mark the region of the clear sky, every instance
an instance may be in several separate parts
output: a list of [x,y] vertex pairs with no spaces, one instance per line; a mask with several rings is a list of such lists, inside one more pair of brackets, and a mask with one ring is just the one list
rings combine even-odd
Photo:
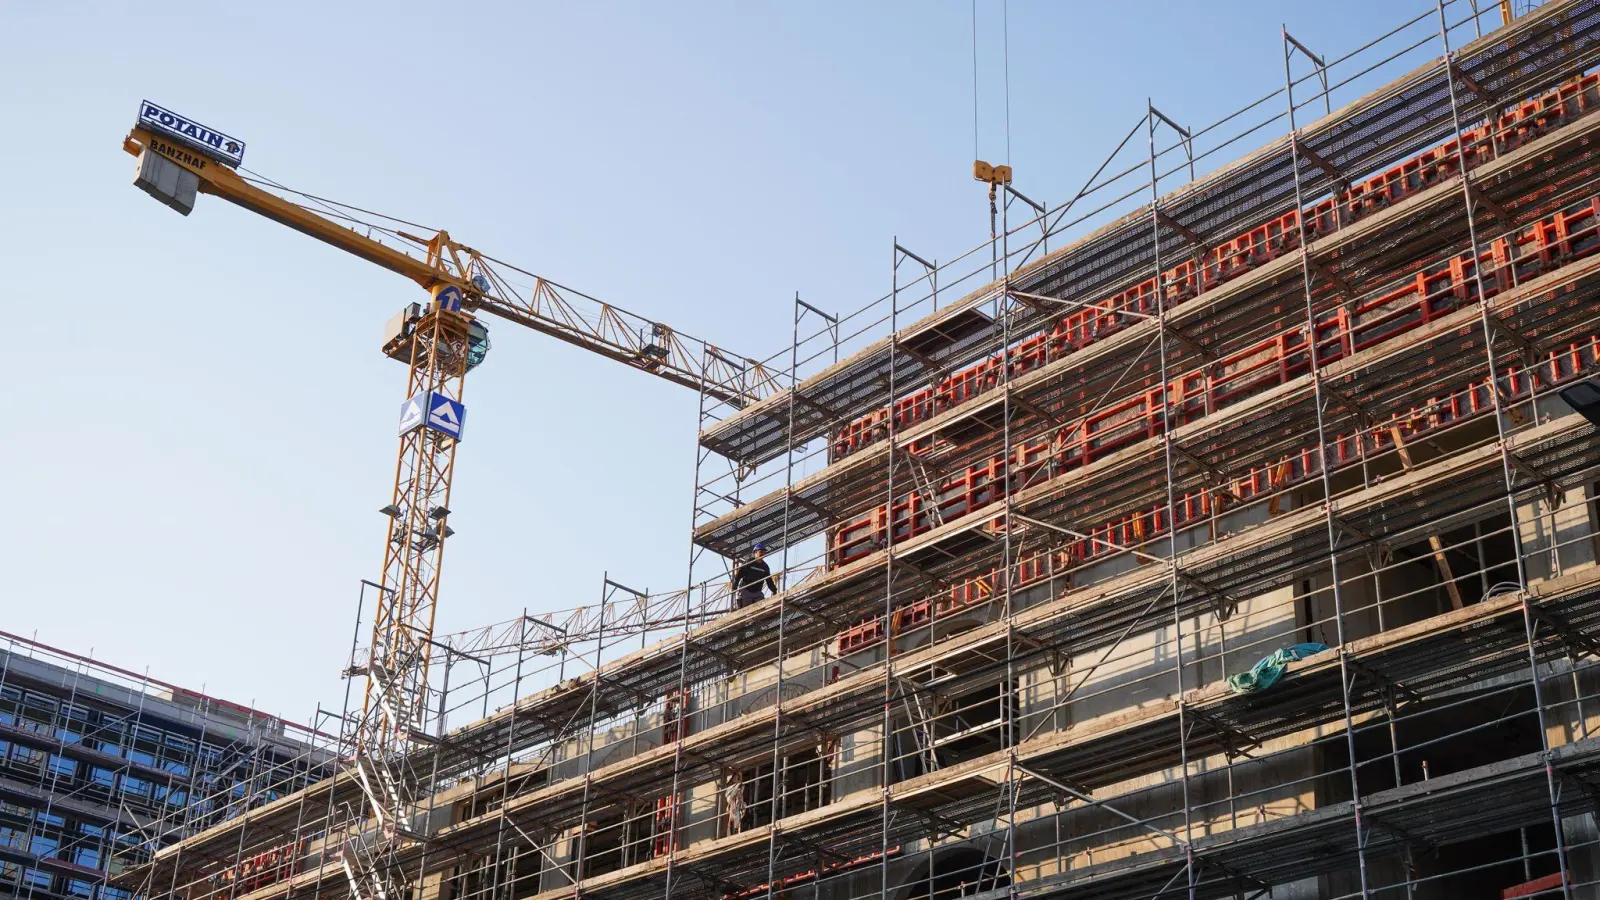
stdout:
[[[337,700],[360,578],[377,578],[404,369],[378,352],[382,323],[421,293],[404,280],[211,197],[184,219],[131,187],[134,163],[119,147],[143,97],[247,140],[250,168],[297,188],[441,227],[484,251],[754,357],[787,347],[793,292],[826,309],[851,310],[887,292],[892,237],[926,256],[948,259],[987,236],[984,190],[969,177],[974,143],[971,3],[659,3],[77,3],[0,0],[0,105],[9,129],[0,146],[0,246],[7,265],[0,538],[0,628],[303,720],[318,700]],[[468,387],[471,424],[460,455],[439,630],[449,631],[596,600],[602,574],[660,590],[684,584],[696,407],[693,393],[508,324],[492,324],[496,350]],[[1043,2],[980,0],[978,11],[979,155],[1006,160],[1002,14],[1009,18],[1010,154],[1021,190],[1054,203],[1074,191],[1143,112],[1146,97],[1179,119],[1203,125],[1282,84],[1279,22],[1324,54],[1349,50],[1431,2]]]

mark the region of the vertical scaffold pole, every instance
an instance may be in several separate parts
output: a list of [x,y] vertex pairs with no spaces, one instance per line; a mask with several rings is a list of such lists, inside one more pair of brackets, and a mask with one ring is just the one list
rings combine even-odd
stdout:
[[[1356,837],[1360,896],[1371,897],[1366,852],[1366,831],[1363,826],[1361,795],[1358,778],[1354,717],[1351,706],[1352,673],[1349,666],[1338,545],[1339,534],[1333,511],[1333,487],[1327,449],[1321,364],[1317,350],[1317,323],[1311,276],[1311,260],[1304,211],[1306,207],[1303,183],[1300,174],[1300,148],[1291,69],[1292,56],[1299,43],[1291,38],[1284,24],[1281,34],[1289,129],[1290,163],[1293,175],[1302,287],[1306,317],[1304,327],[1315,411],[1317,450],[1317,463],[1321,478],[1325,532],[1329,558],[1330,587],[1333,603],[1341,683],[1342,712],[1352,796],[1352,814]],[[1322,59],[1301,48],[1307,57],[1320,68]]]
[[[884,683],[882,729],[881,787],[880,878],[881,897],[889,895],[889,865],[888,854],[891,811],[891,786],[893,782],[894,740],[892,709],[895,680],[893,664],[894,534],[895,469],[898,456],[896,445],[898,433],[894,411],[897,388],[898,336],[898,269],[903,255],[896,235],[892,242],[891,265],[892,284],[890,298],[887,394],[888,398],[887,433],[886,518],[884,528],[884,596],[882,633],[884,658]],[[908,507],[908,516],[914,513]]]
[[1168,525],[1168,552],[1169,590],[1173,596],[1174,651],[1184,832],[1185,872],[1188,898],[1195,900],[1197,884],[1193,845],[1191,789],[1187,742],[1188,716],[1184,700],[1182,602],[1177,561],[1175,505],[1173,486],[1173,459],[1170,388],[1167,345],[1168,308],[1163,291],[1160,234],[1161,218],[1158,169],[1155,136],[1157,119],[1165,121],[1187,141],[1190,134],[1158,113],[1147,97],[1146,127],[1149,155],[1148,159],[1151,197],[1151,227],[1153,264],[1155,275],[1154,299],[1157,328],[1161,398],[1162,438]]
[[[776,656],[777,675],[774,702],[770,821],[772,830],[768,841],[767,876],[767,895],[770,900],[775,897],[777,881],[777,864],[782,842],[779,823],[786,785],[784,758],[781,752],[784,725],[783,710],[786,664],[786,589],[779,593],[778,611],[778,632]],[[788,398],[787,408],[784,497],[781,536],[782,551],[779,574],[787,589],[790,558],[790,531],[792,507],[795,419],[795,387],[798,362],[799,324],[805,312],[797,290],[793,299],[789,382],[791,389]]]
[[[599,623],[596,629],[596,641],[593,666],[594,682],[589,695],[589,712],[584,742],[583,769],[583,786],[579,822],[578,851],[576,855],[576,881],[581,881],[584,874],[590,837],[589,806],[593,789],[593,771],[595,764],[595,735],[598,723],[599,690],[603,680],[599,676],[603,663],[603,649],[605,641],[605,616],[613,584],[607,571],[603,576],[600,600]],[[626,840],[620,842],[621,853],[626,854]],[[625,814],[619,828],[624,828],[627,818]]]
[[[1510,532],[1513,544],[1524,622],[1531,685],[1542,750],[1545,756],[1544,767],[1563,899],[1571,900],[1572,894],[1567,848],[1559,808],[1559,786],[1549,754],[1551,749],[1536,646],[1537,626],[1531,599],[1518,511],[1515,479],[1500,385],[1500,370],[1494,345],[1495,337],[1494,319],[1482,279],[1482,257],[1474,208],[1475,187],[1466,163],[1465,137],[1456,85],[1458,70],[1451,46],[1444,0],[1436,0],[1442,50],[1443,75],[1447,84],[1464,209],[1473,262],[1472,282],[1480,315],[1489,390],[1495,418]],[[1493,129],[1493,107],[1487,109],[1489,126]],[[1515,222],[1503,222],[1502,226],[1513,227]]]
[[[1013,450],[1012,417],[1012,390],[1014,299],[1011,294],[1008,215],[1009,203],[1001,203],[1000,252],[1002,282],[997,301],[997,313],[1002,316],[1001,386],[1002,396],[1002,435],[1005,485],[1002,544],[1002,571],[1005,583],[1002,612],[1006,627],[1006,676],[1000,688],[1001,746],[1007,753],[1007,770],[1004,784],[1007,818],[1005,853],[1010,896],[1015,896],[1018,849],[1016,840],[1017,798],[1021,775],[1015,737],[1021,733],[1016,718],[1021,693],[1016,661],[1014,586],[1019,566],[1014,556],[1013,519],[1014,496],[1021,483],[1021,473]],[[1000,867],[996,864],[994,875],[996,882],[1000,876]],[[983,872],[981,868],[978,877],[981,886]]]
[[[680,794],[683,765],[683,740],[689,713],[687,693],[687,665],[695,578],[695,564],[699,555],[693,536],[698,517],[702,466],[708,454],[698,443],[698,431],[705,425],[707,394],[703,379],[699,387],[697,435],[689,533],[690,537],[685,592],[685,609],[679,641],[679,666],[675,708],[670,697],[663,702],[662,729],[672,727],[674,739],[673,767],[670,791],[665,801],[667,806],[667,864],[664,876],[662,899],[671,898],[676,874]],[[709,346],[703,350],[702,369],[709,371],[710,351]],[[680,720],[675,724],[672,720],[675,715]]]

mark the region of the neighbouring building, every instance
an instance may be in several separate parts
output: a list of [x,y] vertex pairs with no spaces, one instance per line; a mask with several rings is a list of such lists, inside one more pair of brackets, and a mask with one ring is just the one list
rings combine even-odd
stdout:
[[260,711],[162,682],[148,676],[13,635],[0,633],[0,895],[46,900],[102,897],[106,900],[129,900],[129,890],[105,885],[106,878],[140,857],[137,848],[156,837],[167,840],[217,824],[303,787],[328,773],[329,755],[313,750],[307,730]]

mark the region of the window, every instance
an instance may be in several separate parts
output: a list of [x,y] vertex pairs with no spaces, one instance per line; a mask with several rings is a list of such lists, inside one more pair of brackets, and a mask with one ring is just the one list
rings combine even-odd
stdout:
[[191,770],[190,766],[185,763],[171,760],[168,760],[163,763],[162,768],[169,772],[181,777],[186,777],[190,774]]
[[56,856],[59,850],[59,843],[57,839],[36,834],[32,838],[29,849],[37,856],[43,858],[52,858]]
[[115,786],[115,774],[113,770],[97,766],[92,768],[91,773],[91,781],[96,785],[104,787],[109,789]]
[[21,745],[13,744],[11,748],[11,759],[14,766],[37,768],[42,764],[45,754],[41,751],[34,748]]
[[52,826],[59,828],[64,826],[65,820],[61,815],[44,811],[39,811],[36,815],[36,819],[41,825]]
[[125,719],[109,715],[104,717],[101,727],[98,731],[101,749],[105,752],[121,756],[121,748],[122,738],[126,724]]
[[132,900],[132,895],[128,890],[109,886],[102,887],[102,896],[103,900]]
[[1017,740],[1016,723],[1009,715],[1015,692],[1009,684],[1003,683],[978,689],[926,706],[919,705],[914,714],[896,718],[893,731],[894,777],[896,781],[917,777],[929,771],[961,763],[999,750]]
[[773,821],[773,769],[771,763],[765,763],[740,772],[738,780],[734,785],[736,796],[730,790],[727,829],[730,834],[769,824]]
[[24,870],[23,882],[31,887],[47,890],[51,887],[52,879],[49,873],[36,869],[29,868]]
[[86,822],[81,822],[79,826],[80,831],[85,835],[89,836],[100,837],[104,836],[104,826]]
[[77,879],[73,879],[68,881],[67,893],[74,896],[88,898],[92,898],[94,894],[94,884],[91,882]]
[[25,713],[31,717],[37,716],[47,721],[54,718],[58,705],[56,700],[48,696],[29,691],[24,695],[23,702]]
[[27,730],[42,734],[52,734],[55,717],[55,702],[49,698],[29,693],[25,697],[18,724]]
[[816,808],[828,802],[832,772],[831,757],[809,747],[783,757],[783,794],[773,803],[774,780],[772,763],[764,763],[739,773],[739,779],[734,786],[739,795],[728,795],[729,805],[727,827],[732,833],[770,824],[774,820]]
[[50,756],[50,770],[59,777],[69,779],[76,775],[78,767],[78,762],[61,756],[54,755]]
[[130,749],[126,755],[129,760],[134,763],[149,767],[154,767],[156,763],[154,755],[143,750],[135,749]]
[[95,869],[100,869],[101,857],[100,850],[96,847],[80,847],[75,852],[73,861],[80,866]]
[[122,778],[122,792],[126,794],[143,797],[148,797],[151,789],[151,784],[143,779],[125,774]]
[[620,815],[599,817],[585,828],[585,834],[571,840],[571,850],[574,860],[574,870],[580,849],[583,857],[583,877],[588,878],[614,871],[650,858],[650,813],[625,818]]

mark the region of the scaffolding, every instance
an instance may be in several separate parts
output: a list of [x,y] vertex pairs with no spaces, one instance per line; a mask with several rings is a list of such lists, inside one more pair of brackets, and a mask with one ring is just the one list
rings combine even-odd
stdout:
[[[795,296],[791,346],[763,363],[790,387],[750,404],[701,391],[688,573],[682,589],[654,595],[605,577],[596,603],[437,640],[427,726],[396,766],[421,802],[391,835],[361,816],[360,787],[346,771],[181,840],[153,840],[117,882],[148,898],[267,900],[347,895],[346,858],[379,859],[413,900],[558,898],[1351,897],[1600,896],[1600,671],[1600,443],[1583,393],[1600,368],[1600,0],[1552,0],[1499,29],[1499,8],[1444,1],[1337,58],[1283,30],[1283,85],[1210,126],[1190,127],[1150,103],[1112,154],[1068,202],[1050,208],[1006,185],[995,238],[944,264],[892,241],[890,292],[853,313],[831,313]],[[756,604],[734,604],[728,572],[758,541],[773,548],[782,590]],[[239,876],[256,859],[273,859],[269,878]],[[1278,133],[1265,147],[1227,164],[1227,156]]]
[[320,747],[327,737],[256,710],[22,637],[0,632],[0,894],[43,900],[101,895],[107,900],[127,900],[129,891],[103,885],[107,875],[138,859],[153,839],[177,840],[305,787],[331,771],[332,755]]

